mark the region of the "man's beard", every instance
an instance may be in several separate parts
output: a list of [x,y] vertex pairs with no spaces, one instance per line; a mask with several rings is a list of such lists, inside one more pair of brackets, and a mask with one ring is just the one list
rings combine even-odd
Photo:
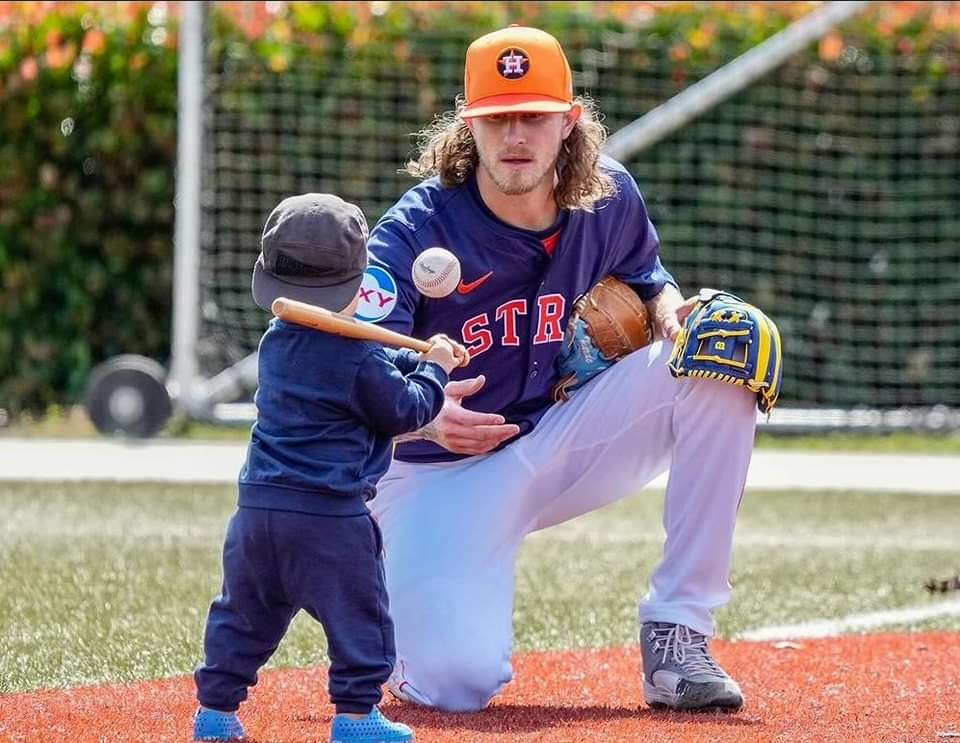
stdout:
[[480,161],[482,166],[501,193],[508,195],[521,195],[531,192],[547,179],[553,181],[559,150],[559,146],[557,151],[546,166],[538,171],[525,173],[518,171],[511,171],[497,159],[491,165],[484,156],[480,154]]

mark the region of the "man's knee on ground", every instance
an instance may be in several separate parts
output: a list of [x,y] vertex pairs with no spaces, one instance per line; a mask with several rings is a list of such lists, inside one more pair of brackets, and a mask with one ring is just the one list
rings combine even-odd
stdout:
[[403,661],[403,681],[412,686],[411,696],[442,710],[452,712],[471,712],[483,709],[513,676],[509,660],[501,655],[477,652],[474,647],[465,647],[453,652],[438,652],[416,659],[405,657]]

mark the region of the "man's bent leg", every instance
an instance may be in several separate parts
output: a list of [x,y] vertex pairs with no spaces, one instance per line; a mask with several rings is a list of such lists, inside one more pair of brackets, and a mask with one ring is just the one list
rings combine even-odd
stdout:
[[652,576],[649,593],[640,606],[640,622],[678,623],[710,637],[715,632],[711,611],[727,602],[730,595],[729,574],[736,518],[751,458],[756,422],[755,395],[741,388],[717,380],[678,380],[680,389],[673,412],[674,445],[663,518],[666,537],[663,559]]
[[675,445],[665,501],[664,524],[666,535],[664,557],[651,578],[649,594],[640,606],[641,638],[644,678],[644,697],[648,704],[684,710],[719,709],[738,710],[744,702],[741,688],[711,656],[707,642],[715,630],[711,611],[729,600],[730,588],[728,580],[735,522],[752,451],[756,416],[754,395],[742,389],[718,381],[684,380],[674,410]]
[[664,557],[652,576],[650,593],[640,608],[641,621],[680,623],[708,636],[714,633],[711,611],[729,600],[728,575],[736,515],[751,458],[756,419],[755,396],[743,388],[713,380],[672,378],[667,367],[670,345],[659,341],[626,357],[548,413],[535,431],[512,445],[531,470],[537,492],[530,500],[543,504],[535,528],[547,528],[631,494],[670,467],[663,520],[666,533]]
[[528,472],[508,450],[452,463],[417,465],[395,462],[379,486],[379,493],[371,504],[384,536],[387,587],[396,636],[397,663],[389,686],[403,699],[450,711],[473,711],[481,709],[511,680],[512,621],[515,553],[531,519],[524,497]]
[[539,529],[556,524],[629,494],[671,465],[663,520],[667,535],[665,556],[651,580],[651,592],[641,609],[646,701],[681,709],[721,708],[737,709],[743,704],[741,689],[710,656],[707,637],[714,632],[711,611],[729,598],[728,574],[736,514],[750,461],[755,423],[755,396],[739,387],[711,380],[674,380],[665,366],[667,349],[661,344],[629,356],[577,393],[572,402],[551,410],[535,433],[518,442],[518,452],[538,474],[536,484],[544,492],[545,504],[536,524]]

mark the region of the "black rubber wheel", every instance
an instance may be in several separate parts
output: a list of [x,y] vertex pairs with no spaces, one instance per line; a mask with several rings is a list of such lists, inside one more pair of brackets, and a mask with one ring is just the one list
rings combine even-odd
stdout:
[[165,385],[166,373],[163,367],[154,360],[139,355],[122,355],[104,362],[93,369],[88,382],[84,402],[87,413],[97,430],[104,434],[121,433],[131,437],[147,438],[155,435],[163,429],[173,412],[173,405]]

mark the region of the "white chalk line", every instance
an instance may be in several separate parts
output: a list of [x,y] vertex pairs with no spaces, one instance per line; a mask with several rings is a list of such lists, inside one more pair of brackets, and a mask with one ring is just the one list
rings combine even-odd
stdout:
[[753,629],[740,634],[737,639],[756,641],[764,641],[798,639],[809,639],[833,637],[846,633],[879,628],[886,626],[923,621],[943,616],[960,615],[960,598],[940,602],[865,613],[857,613],[834,619],[821,619],[786,625],[772,625]]

